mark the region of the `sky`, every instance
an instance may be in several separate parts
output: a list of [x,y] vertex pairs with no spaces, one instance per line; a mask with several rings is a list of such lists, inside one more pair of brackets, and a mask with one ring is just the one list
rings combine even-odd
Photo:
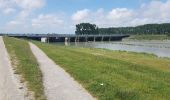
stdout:
[[99,27],[117,27],[134,26],[152,23],[170,23],[170,0],[0,0],[0,33],[43,33],[47,33],[70,34],[74,34],[75,30],[75,25],[81,23],[86,22],[90,23],[95,24]]

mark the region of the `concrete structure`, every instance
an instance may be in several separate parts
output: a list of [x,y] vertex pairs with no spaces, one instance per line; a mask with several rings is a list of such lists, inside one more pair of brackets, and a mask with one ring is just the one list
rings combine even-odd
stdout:
[[45,42],[84,42],[95,41],[93,42],[97,41],[95,42],[106,41],[121,41],[123,38],[128,37],[130,36],[128,35],[122,35],[118,34],[110,35],[82,35],[66,34],[0,34],[0,35],[4,35],[12,37],[23,38],[31,39],[40,41]]
[[47,42],[47,38],[46,37],[42,37],[41,40],[41,42],[45,42],[43,43]]

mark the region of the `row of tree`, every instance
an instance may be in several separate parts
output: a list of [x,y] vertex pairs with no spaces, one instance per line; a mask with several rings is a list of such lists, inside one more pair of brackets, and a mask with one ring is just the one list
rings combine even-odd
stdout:
[[82,23],[77,25],[76,26],[76,31],[75,33],[80,35],[81,34],[157,34],[164,35],[164,34],[166,35],[170,33],[170,23],[156,24],[150,24],[142,25],[134,27],[121,27],[113,28],[115,27],[107,28],[99,28],[94,24],[86,23]]

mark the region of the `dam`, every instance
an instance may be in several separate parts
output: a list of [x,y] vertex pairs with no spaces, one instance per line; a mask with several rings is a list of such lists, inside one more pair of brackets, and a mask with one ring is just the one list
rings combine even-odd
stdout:
[[95,42],[110,41],[120,41],[124,38],[129,37],[129,35],[111,34],[113,35],[108,34],[108,35],[83,35],[67,34],[0,34],[0,36],[6,36],[20,38],[30,39],[39,41],[44,42],[89,42],[91,41]]

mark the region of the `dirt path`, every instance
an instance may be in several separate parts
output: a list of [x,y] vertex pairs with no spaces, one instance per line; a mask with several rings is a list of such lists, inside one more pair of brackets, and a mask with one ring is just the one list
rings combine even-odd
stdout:
[[25,93],[23,89],[18,89],[21,87],[22,87],[17,78],[14,74],[14,72],[11,66],[9,56],[5,47],[2,37],[0,37],[0,100],[28,100],[25,97]]
[[48,100],[94,100],[94,99],[86,90],[82,88],[82,86],[77,83],[74,79],[70,77],[70,75],[65,72],[62,68],[57,65],[43,53],[43,51],[38,48],[38,47],[31,43],[30,42],[30,46],[33,53],[37,59],[40,65],[40,68],[43,74],[43,80],[45,89],[45,93],[47,97]]

